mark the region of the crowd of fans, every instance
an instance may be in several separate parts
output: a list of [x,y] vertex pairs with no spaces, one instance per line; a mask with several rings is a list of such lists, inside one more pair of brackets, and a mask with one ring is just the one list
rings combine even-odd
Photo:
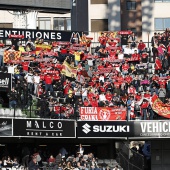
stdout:
[[[0,53],[5,50],[14,51],[18,50],[22,52],[20,62],[10,60],[6,63],[0,62],[1,72],[13,73],[13,88],[9,94],[9,108],[18,107],[22,109],[27,108],[32,104],[32,100],[37,99],[37,115],[44,118],[58,118],[65,119],[79,117],[79,111],[80,107],[102,107],[127,108],[127,119],[134,119],[136,118],[144,120],[158,118],[153,109],[149,100],[156,93],[163,103],[170,104],[170,82],[168,77],[170,73],[170,48],[169,29],[161,34],[155,33],[151,40],[152,50],[148,50],[145,43],[137,37],[134,33],[130,34],[115,35],[113,32],[104,32],[98,37],[99,45],[95,47],[95,51],[91,52],[90,47],[91,40],[85,35],[79,37],[75,34],[69,42],[59,42],[47,43],[52,48],[47,52],[46,48],[34,53],[37,45],[44,45],[48,42],[37,38],[35,42],[30,39],[26,42],[25,46],[19,45],[20,46],[13,45],[8,49],[1,47]],[[67,63],[69,67],[78,69],[76,73],[72,72],[70,77],[63,73],[63,63]],[[134,109],[134,113],[132,110],[132,102],[135,102]]]
[[98,162],[98,158],[96,158],[92,152],[86,153],[81,143],[76,149],[73,154],[69,153],[68,152],[64,147],[60,148],[57,153],[51,152],[50,150],[46,149],[40,149],[34,148],[33,150],[31,149],[27,146],[23,146],[20,157],[16,156],[12,157],[10,156],[6,156],[7,152],[5,154],[0,161],[0,168],[7,168],[5,169],[13,168],[20,169],[37,170],[44,169],[44,170],[48,169],[63,170],[100,170],[104,168],[105,169],[109,170],[112,168],[114,170],[118,170],[119,165],[116,165],[115,169],[114,168],[103,162],[103,163]]

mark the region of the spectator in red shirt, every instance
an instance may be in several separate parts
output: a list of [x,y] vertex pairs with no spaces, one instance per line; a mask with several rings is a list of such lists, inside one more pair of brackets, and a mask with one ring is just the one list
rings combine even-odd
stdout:
[[91,106],[94,107],[98,107],[98,103],[95,97],[94,96],[90,102]]
[[146,93],[144,94],[144,98],[150,99],[151,95],[149,92],[149,90],[146,90]]
[[138,45],[138,50],[139,54],[142,54],[144,51],[146,47],[146,46],[143,42],[141,39]]
[[149,117],[148,110],[147,110],[149,106],[149,102],[148,101],[144,99],[141,105],[142,112],[143,120],[147,120]]
[[87,96],[89,101],[91,101],[94,95],[94,93],[90,90],[89,89]]
[[69,80],[67,78],[66,80],[63,84],[64,88],[64,95],[68,100],[68,93],[71,85]]
[[54,155],[50,155],[50,156],[49,160],[48,158],[49,166],[54,166],[55,164],[56,159],[52,156]]
[[122,72],[124,75],[128,74],[129,69],[129,65],[126,60],[125,64],[122,65]]
[[22,64],[23,71],[24,73],[28,73],[29,68],[29,64],[31,63],[25,61],[25,62],[20,63]]
[[83,103],[85,107],[89,107],[90,103],[87,99],[88,98],[84,98],[84,102]]
[[104,64],[102,63],[100,63],[97,68],[99,70],[104,68]]
[[54,118],[59,119],[60,117],[61,111],[61,107],[59,103],[57,102],[55,102],[54,107],[54,112],[52,112],[51,117],[52,118]]
[[110,102],[111,101],[113,96],[110,91],[107,91],[105,96],[108,102],[109,101]]
[[155,63],[155,73],[158,74],[159,74],[162,69],[162,65],[161,60],[157,57],[156,56]]
[[134,55],[133,53],[131,57],[136,61],[140,61],[140,54],[137,53],[137,50],[134,50]]
[[98,40],[100,44],[100,47],[104,47],[105,49],[106,45],[108,39],[104,34],[102,31],[101,35]]
[[48,94],[49,89],[50,91],[51,96],[53,92],[53,88],[52,84],[53,80],[51,75],[48,73],[47,74],[44,78],[45,84],[45,92],[47,96]]
[[141,92],[138,92],[136,96],[135,97],[136,101],[140,101],[142,98]]
[[133,85],[129,85],[131,86],[128,88],[128,94],[132,95],[133,97],[136,93],[136,90],[134,86]]

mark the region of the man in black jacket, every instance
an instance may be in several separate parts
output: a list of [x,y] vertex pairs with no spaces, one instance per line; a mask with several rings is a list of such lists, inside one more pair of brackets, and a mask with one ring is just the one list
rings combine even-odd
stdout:
[[37,160],[34,156],[33,159],[29,162],[28,169],[29,170],[39,170],[39,165],[37,164]]
[[17,102],[17,91],[16,93],[14,86],[11,91],[10,91],[8,95],[9,99],[9,108],[14,108],[16,106]]

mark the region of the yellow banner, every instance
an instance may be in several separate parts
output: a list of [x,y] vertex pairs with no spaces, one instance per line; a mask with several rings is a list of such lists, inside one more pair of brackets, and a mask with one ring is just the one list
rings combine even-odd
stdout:
[[4,63],[6,63],[10,61],[13,61],[20,60],[21,56],[21,52],[19,51],[4,51],[4,54],[3,59]]
[[67,77],[71,77],[72,73],[76,78],[77,72],[77,67],[73,67],[69,65],[65,60],[63,64],[62,65],[62,68],[63,66],[61,73],[67,76]]

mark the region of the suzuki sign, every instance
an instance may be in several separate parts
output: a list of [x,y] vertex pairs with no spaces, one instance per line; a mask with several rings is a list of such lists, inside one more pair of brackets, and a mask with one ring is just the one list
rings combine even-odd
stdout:
[[78,131],[78,137],[81,138],[107,138],[128,137],[133,135],[132,131],[133,131],[131,124],[133,124],[132,123],[124,121],[89,121],[79,121],[78,124],[77,133]]

